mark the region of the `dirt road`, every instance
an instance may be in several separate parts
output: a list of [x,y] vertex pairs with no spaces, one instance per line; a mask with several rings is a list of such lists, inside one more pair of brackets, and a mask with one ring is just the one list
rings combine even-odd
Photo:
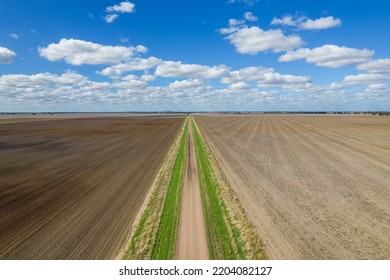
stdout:
[[114,258],[125,241],[135,217],[164,158],[183,123],[185,117],[95,117],[93,118],[54,120],[0,125],[0,259],[107,259]]
[[269,257],[275,259],[390,259],[390,254],[390,119],[386,117],[348,115],[286,115],[212,116],[198,115],[196,121],[246,211],[261,235]]
[[184,180],[179,229],[178,240],[177,259],[184,260],[204,260],[209,258],[208,251],[204,219],[200,189],[200,188],[194,141],[191,121],[189,121],[188,132],[188,140],[186,161],[187,160]]

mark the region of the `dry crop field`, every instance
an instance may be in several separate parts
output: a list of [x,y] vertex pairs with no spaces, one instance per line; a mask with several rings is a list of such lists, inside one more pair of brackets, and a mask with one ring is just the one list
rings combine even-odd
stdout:
[[184,122],[185,118],[180,116],[154,117],[96,117],[90,118],[75,118],[58,120],[22,121],[0,124],[0,259],[103,259],[114,258],[125,241],[135,217],[162,162]]
[[229,115],[197,115],[195,119],[247,213],[260,233],[269,257],[275,259],[390,259],[390,117],[350,115],[250,115],[245,116]]

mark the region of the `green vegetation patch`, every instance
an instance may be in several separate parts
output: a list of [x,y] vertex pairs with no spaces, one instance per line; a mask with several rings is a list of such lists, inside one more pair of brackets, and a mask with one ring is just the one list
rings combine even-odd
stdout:
[[246,216],[229,184],[222,176],[220,171],[213,156],[209,150],[205,141],[201,135],[193,118],[193,130],[197,159],[201,189],[202,201],[206,224],[206,229],[210,258],[215,259],[265,259],[265,256],[260,239]]

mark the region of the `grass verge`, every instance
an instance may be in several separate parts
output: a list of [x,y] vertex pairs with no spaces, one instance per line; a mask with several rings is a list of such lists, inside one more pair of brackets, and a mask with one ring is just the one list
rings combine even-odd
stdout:
[[178,138],[175,142],[159,173],[154,189],[151,194],[148,203],[130,240],[129,246],[122,259],[161,259],[166,260],[173,259],[175,255],[175,249],[179,220],[179,216],[184,175],[188,125],[188,118]]
[[209,251],[211,259],[264,259],[266,258],[261,241],[241,206],[234,192],[222,173],[214,157],[210,151],[193,118],[191,118],[193,125],[193,131],[201,189],[202,201],[206,224],[206,229]]

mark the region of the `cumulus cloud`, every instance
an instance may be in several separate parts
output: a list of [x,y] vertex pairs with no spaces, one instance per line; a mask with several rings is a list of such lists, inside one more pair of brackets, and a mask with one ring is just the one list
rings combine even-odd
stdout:
[[372,73],[389,72],[390,72],[390,59],[377,59],[359,65],[358,64],[357,69],[360,70]]
[[288,75],[290,74],[285,75],[278,73],[272,72],[268,72],[270,73],[265,73],[263,78],[260,82],[263,84],[270,85],[278,85],[296,83],[305,83],[310,82],[310,78],[306,76],[302,76]]
[[241,25],[245,23],[245,20],[229,19],[229,26],[232,26]]
[[236,82],[238,83],[234,83],[230,85],[229,84],[229,89],[233,91],[240,91],[245,90],[250,88],[250,85],[244,82]]
[[390,75],[376,74],[360,74],[356,75],[349,75],[344,77],[343,82],[344,85],[359,85],[372,84],[376,84],[380,83],[384,81],[389,81],[390,79]]
[[272,30],[264,30],[256,26],[249,27],[247,26],[242,26],[239,28],[235,28],[233,27],[220,29],[220,34],[228,34],[225,38],[232,44],[235,46],[237,52],[245,54],[256,54],[260,52],[264,52],[269,51],[278,52],[291,50],[301,46],[303,43],[300,37],[296,35],[285,36],[280,29]]
[[40,55],[50,61],[58,61],[63,60],[67,63],[74,65],[92,64],[90,65],[104,64],[115,65],[127,60],[138,53],[144,53],[148,50],[143,46],[130,47],[118,46],[107,46],[86,41],[73,39],[61,39],[59,43],[53,43],[45,47],[38,48]]
[[108,83],[102,83],[92,82],[83,76],[73,72],[66,72],[65,74],[59,75],[48,73],[41,73],[33,75],[12,74],[0,76],[0,99],[4,100],[11,104],[21,103],[22,104],[41,104],[38,106],[43,106],[42,109],[50,103],[55,103],[65,105],[75,100],[79,100],[83,102],[87,102],[91,101],[95,102],[99,95],[108,90],[112,86]]
[[331,16],[327,17],[323,17],[315,20],[309,19],[306,20],[299,25],[299,28],[305,30],[311,30],[316,29],[316,30],[332,28],[336,27],[341,25],[341,21],[340,19]]
[[4,47],[0,47],[0,64],[8,64],[12,62],[16,58],[16,54],[12,51]]
[[109,6],[106,8],[106,12],[125,13],[132,13],[134,12],[135,4],[134,4],[130,2],[122,2],[118,5]]
[[[358,110],[357,104],[380,103],[378,109],[388,107],[388,99],[389,87],[387,82],[390,78],[386,75],[374,74],[365,74],[354,76],[347,76],[343,82],[343,89],[312,85],[308,77],[300,76],[284,75],[276,72],[271,68],[265,68],[260,66],[245,68],[228,72],[230,80],[225,88],[219,88],[205,84],[202,78],[179,79],[165,86],[148,86],[147,82],[154,79],[154,75],[145,74],[141,76],[131,74],[111,82],[94,82],[83,76],[74,72],[67,72],[61,75],[42,73],[34,75],[0,75],[0,108],[6,111],[10,108],[25,108],[25,104],[29,103],[29,108],[38,108],[44,112],[53,108],[77,110],[84,108],[95,110],[106,110],[111,107],[120,110],[221,110],[268,110],[273,107],[282,110],[303,110],[309,106],[314,110],[340,110],[347,109]],[[367,89],[357,92],[356,85],[367,85]],[[252,86],[253,82],[259,86]]]
[[379,83],[377,84],[370,84],[366,90],[367,91],[380,92],[389,90],[389,86],[387,84]]
[[331,89],[339,89],[352,88],[356,86],[360,86],[364,85],[368,86],[366,90],[374,90],[378,91],[382,89],[386,86],[386,88],[389,87],[383,83],[388,82],[390,81],[390,75],[378,74],[370,73],[368,74],[348,75],[344,77],[344,79],[340,82],[335,82],[330,84],[329,87]]
[[202,81],[198,79],[190,79],[188,80],[176,81],[172,83],[169,84],[169,87],[174,90],[185,90],[193,88],[197,88],[203,85]]
[[279,62],[289,62],[304,59],[309,63],[325,67],[336,68],[348,65],[357,64],[362,63],[367,61],[374,55],[374,51],[366,49],[359,49],[336,46],[337,45],[325,45],[313,49],[303,48],[294,51],[290,51],[283,55],[279,57]]
[[248,67],[235,71],[231,71],[229,75],[221,79],[221,83],[232,84],[237,84],[241,82],[246,82],[250,81],[252,82],[256,82],[260,85],[278,85],[296,83],[306,83],[311,82],[310,77],[304,76],[285,75],[275,72],[273,68],[267,68],[259,66],[257,67]]
[[46,87],[53,84],[80,86],[86,85],[88,79],[81,75],[74,72],[66,72],[65,74],[59,75],[48,73],[41,73],[34,75],[12,74],[0,76],[0,85],[7,85],[11,87],[18,88],[37,88],[42,86]]
[[105,76],[112,77],[118,77],[123,75],[124,73],[134,71],[141,71],[149,69],[154,67],[162,63],[162,60],[155,57],[150,57],[148,58],[134,58],[124,63],[122,63],[112,66],[108,67],[97,73]]
[[244,18],[245,20],[253,22],[258,20],[258,17],[255,16],[251,13],[253,12],[245,12],[244,14]]
[[121,80],[113,82],[113,86],[117,87],[118,88],[136,88],[143,87],[147,86],[147,82],[143,80],[139,79],[139,77],[135,75],[130,74],[122,78]]
[[292,26],[296,26],[297,22],[296,22],[291,15],[287,15],[281,18],[273,18],[271,25],[279,25]]
[[104,17],[106,18],[104,18],[107,23],[111,23],[115,21],[115,19],[116,19],[120,16],[117,14],[109,14]]
[[134,94],[148,95],[150,90],[146,88],[147,83],[143,77],[139,77],[135,75],[128,75],[119,80],[116,80],[110,83],[106,82],[95,82],[90,80],[86,77],[77,73],[69,71],[61,75],[46,73],[41,73],[33,75],[24,75],[20,74],[14,75],[6,75],[0,76],[0,100],[15,104],[19,102],[24,105],[27,100],[31,104],[45,104],[46,107],[49,103],[62,104],[61,109],[72,104],[89,104],[96,105],[101,102],[108,103],[117,103],[121,104],[126,101],[130,102],[134,101]]
[[106,7],[106,12],[108,13],[104,18],[107,23],[111,23],[116,20],[119,16],[118,13],[131,13],[135,12],[135,4],[130,2],[121,2],[120,4]]
[[178,78],[182,77],[201,78],[211,79],[214,78],[219,78],[225,76],[229,72],[229,68],[224,65],[212,66],[212,67],[204,65],[192,64],[184,64],[179,61],[165,61],[158,65],[155,71],[155,76]]
[[290,15],[286,15],[281,18],[273,18],[271,25],[281,25],[295,27],[301,30],[316,30],[327,29],[337,27],[341,25],[341,20],[338,18],[334,18],[333,16],[323,17],[314,20],[306,17],[294,17]]

